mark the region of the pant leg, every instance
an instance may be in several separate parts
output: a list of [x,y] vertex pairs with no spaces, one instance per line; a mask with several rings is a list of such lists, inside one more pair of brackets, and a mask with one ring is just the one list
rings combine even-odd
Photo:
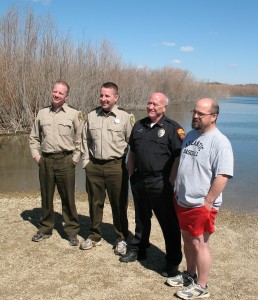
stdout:
[[53,205],[53,199],[55,188],[55,178],[53,166],[54,159],[46,158],[42,156],[39,163],[39,176],[41,195],[42,215],[39,221],[39,232],[47,234],[51,234],[55,224]]
[[114,229],[116,237],[116,243],[122,240],[126,240],[128,233],[128,220],[127,216],[128,198],[128,174],[124,164],[122,160],[115,160],[104,165],[104,172],[107,191],[112,210],[113,220]]
[[150,245],[149,239],[150,237],[152,212],[147,194],[146,193],[144,181],[140,178],[138,173],[134,173],[130,179],[135,209],[135,222],[136,224],[135,229],[135,233],[134,237],[131,242],[131,248],[136,251],[145,251]]
[[177,217],[174,206],[173,197],[173,189],[169,182],[166,181],[159,199],[155,199],[153,202],[153,210],[161,227],[163,234],[165,242],[166,250],[166,260],[172,265],[177,266],[181,263],[182,259],[181,242],[181,234]]
[[72,160],[72,156],[70,155],[58,159],[54,159],[54,169],[58,191],[60,195],[62,203],[62,213],[64,221],[64,230],[68,236],[77,235],[80,229],[80,225],[78,220],[78,216],[75,201],[75,166]]
[[103,217],[103,213],[104,205],[106,195],[105,188],[106,190],[105,184],[105,180],[103,170],[103,165],[96,164],[91,161],[87,164],[85,171],[86,171],[86,189],[88,196],[89,210],[91,221],[90,233],[89,238],[95,241],[99,241],[102,236],[101,226]]

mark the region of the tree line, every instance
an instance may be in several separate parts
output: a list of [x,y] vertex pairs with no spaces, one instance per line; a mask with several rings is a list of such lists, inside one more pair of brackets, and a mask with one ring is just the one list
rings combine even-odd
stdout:
[[139,68],[123,62],[107,39],[94,44],[90,41],[80,41],[75,43],[69,34],[61,35],[58,31],[51,16],[42,16],[38,18],[30,8],[22,11],[16,6],[12,6],[0,19],[0,133],[7,133],[28,132],[39,109],[50,104],[50,94],[53,83],[57,80],[64,80],[68,82],[71,88],[69,100],[70,104],[86,113],[98,105],[99,91],[101,84],[107,81],[114,81],[120,88],[120,106],[130,110],[144,108],[149,95],[155,91],[163,92],[167,95],[172,103],[191,102],[202,96],[208,96],[218,98],[225,98],[235,95],[258,95],[258,86],[235,86],[210,83],[198,82],[191,73],[186,70],[168,67],[157,69]]

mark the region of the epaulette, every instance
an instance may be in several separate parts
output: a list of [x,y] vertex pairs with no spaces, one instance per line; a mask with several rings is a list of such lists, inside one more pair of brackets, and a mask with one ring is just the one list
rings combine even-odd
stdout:
[[53,106],[51,104],[44,107],[45,108],[49,108]]
[[101,109],[103,107],[99,106],[95,108],[94,107],[91,111],[90,109],[90,112],[96,110]]
[[127,112],[128,114],[132,114],[132,112],[121,107],[117,106],[117,109],[120,110]]
[[73,106],[69,104],[66,104],[71,108],[77,110],[79,110]]

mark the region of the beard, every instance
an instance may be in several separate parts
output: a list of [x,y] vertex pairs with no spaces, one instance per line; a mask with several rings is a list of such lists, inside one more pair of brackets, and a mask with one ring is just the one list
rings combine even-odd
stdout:
[[197,119],[192,119],[192,125],[191,123],[192,129],[200,130],[201,128],[201,122]]

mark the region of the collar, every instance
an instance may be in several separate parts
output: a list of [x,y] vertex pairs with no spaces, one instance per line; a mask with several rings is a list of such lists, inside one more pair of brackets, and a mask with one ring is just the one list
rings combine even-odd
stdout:
[[147,117],[145,122],[144,122],[146,126],[153,128],[156,126],[161,127],[165,126],[164,125],[164,122],[166,118],[166,117],[164,114],[161,119],[151,127],[152,122],[153,123],[151,119],[148,117]]
[[118,113],[118,108],[116,104],[115,104],[111,111],[107,112],[105,112],[102,108],[101,106],[98,112],[99,115],[103,115],[105,116],[112,115],[116,117]]
[[57,109],[55,108],[51,105],[50,107],[50,111],[57,112],[63,110],[65,113],[67,111],[68,107],[69,106],[65,103],[64,102],[63,106]]

